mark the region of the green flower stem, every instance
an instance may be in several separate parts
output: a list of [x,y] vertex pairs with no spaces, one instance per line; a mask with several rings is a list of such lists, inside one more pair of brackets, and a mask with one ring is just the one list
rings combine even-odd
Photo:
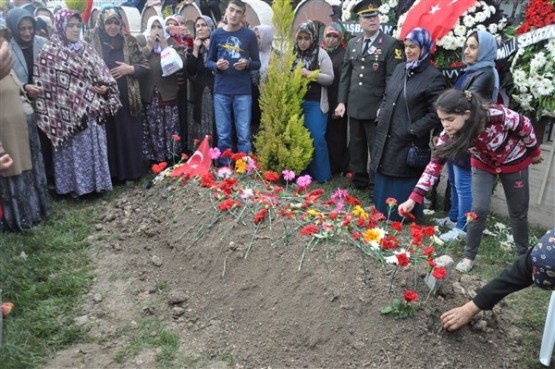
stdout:
[[248,245],[244,255],[244,259],[247,259],[251,249],[252,245],[260,227],[261,223],[260,223],[256,225],[255,230],[251,239]]

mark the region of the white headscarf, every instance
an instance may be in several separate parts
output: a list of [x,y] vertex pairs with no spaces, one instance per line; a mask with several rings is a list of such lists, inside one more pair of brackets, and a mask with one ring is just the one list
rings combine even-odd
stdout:
[[[155,21],[159,22],[163,30],[163,35],[166,40],[170,38],[170,36],[166,31],[165,22],[163,18],[159,16],[152,16],[148,19],[147,24],[147,26],[143,34],[147,40],[150,35],[152,26]],[[159,43],[155,43],[157,44],[154,47],[154,52],[156,53],[160,53],[161,51],[161,47]]]
[[253,29],[258,30],[260,35],[261,41],[259,49],[259,56],[261,64],[259,71],[261,77],[266,75],[271,53],[272,48],[272,44],[274,37],[273,27],[268,25],[258,25]]

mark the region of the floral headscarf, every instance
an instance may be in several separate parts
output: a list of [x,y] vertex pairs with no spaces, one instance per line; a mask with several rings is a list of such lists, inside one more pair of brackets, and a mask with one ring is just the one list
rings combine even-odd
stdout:
[[[486,31],[478,31],[470,35],[474,35],[477,39],[479,48],[476,63],[469,65],[464,72],[470,72],[487,67],[491,67],[494,75],[494,88],[492,96],[492,101],[496,102],[499,89],[499,75],[495,67],[495,61],[498,47],[495,37],[490,33]],[[467,45],[465,40],[465,46],[463,46],[462,55],[462,60],[464,60],[464,47]]]
[[411,71],[415,69],[420,65],[422,61],[426,60],[429,56],[434,44],[432,38],[430,34],[426,29],[422,28],[415,28],[406,35],[405,40],[408,40],[414,43],[421,49],[419,58],[415,61],[407,62],[405,67],[407,71]]
[[319,68],[319,62],[318,58],[319,48],[318,32],[317,32],[315,24],[311,20],[301,24],[298,29],[295,38],[297,37],[299,33],[305,33],[309,35],[312,41],[311,45],[307,50],[303,51],[298,47],[298,43],[296,41],[294,47],[295,58],[294,67],[301,62],[302,67],[308,70],[313,71]]
[[337,47],[341,47],[345,48],[344,35],[344,29],[339,23],[333,22],[332,22],[325,27],[324,36],[330,34],[334,34],[338,35],[339,38],[339,42],[337,46],[333,47],[329,47],[326,43],[325,38],[322,44],[322,48],[323,48],[329,53],[336,49]]
[[67,25],[70,19],[74,17],[78,18],[80,22],[82,22],[82,18],[78,11],[68,9],[61,9],[54,14],[54,26],[52,38],[53,36],[54,40],[52,41],[57,41],[61,42],[64,46],[75,52],[80,50],[83,48],[83,44],[81,40],[74,42],[69,41],[66,36],[66,31]]
[[[69,19],[79,14],[75,11],[61,8],[55,15],[55,29],[50,41],[42,47],[37,57],[33,75],[35,83],[40,87],[40,95],[34,100],[37,125],[48,137],[55,148],[59,147],[62,143],[82,130],[86,127],[87,117],[95,117],[100,123],[109,115],[114,115],[121,106],[117,84],[102,59],[89,44],[81,41],[71,43],[65,36],[65,30]],[[99,85],[104,85],[108,87],[108,92],[101,97],[91,89]]]

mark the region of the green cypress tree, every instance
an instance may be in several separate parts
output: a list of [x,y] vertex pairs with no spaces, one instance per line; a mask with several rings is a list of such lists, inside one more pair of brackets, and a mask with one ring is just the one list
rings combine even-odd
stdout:
[[315,71],[309,78],[303,78],[300,64],[293,70],[294,58],[291,31],[291,24],[293,24],[294,13],[290,1],[282,1],[273,2],[273,22],[278,53],[273,51],[271,55],[267,73],[267,81],[260,86],[261,92],[260,102],[261,112],[261,130],[255,138],[255,144],[260,164],[266,169],[275,171],[279,173],[285,169],[299,173],[307,167],[311,160],[314,149],[312,140],[308,131],[303,124],[304,120],[301,104],[308,87],[308,83],[315,80],[319,71]]

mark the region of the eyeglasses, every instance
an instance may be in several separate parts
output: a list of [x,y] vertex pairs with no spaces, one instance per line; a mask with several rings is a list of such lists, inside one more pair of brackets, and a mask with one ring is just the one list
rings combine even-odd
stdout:
[[333,38],[339,38],[339,35],[335,34],[328,34],[324,37]]

